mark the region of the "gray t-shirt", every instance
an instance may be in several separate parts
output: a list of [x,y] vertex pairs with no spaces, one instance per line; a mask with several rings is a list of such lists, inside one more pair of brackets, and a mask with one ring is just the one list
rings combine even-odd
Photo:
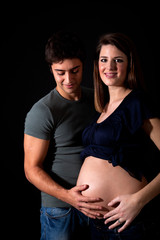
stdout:
[[[75,186],[78,175],[82,164],[82,160],[80,158],[80,154],[83,148],[82,143],[82,137],[81,139],[82,132],[86,126],[93,118],[95,114],[93,94],[93,90],[86,88],[82,87],[82,95],[80,101],[74,101],[68,100],[64,98],[54,89],[47,95],[34,104],[29,112],[26,117],[25,124],[25,133],[34,137],[46,140],[50,140],[50,148],[47,156],[44,162],[44,168],[53,179],[58,183],[68,189]],[[47,194],[43,192],[41,193],[42,199],[42,206],[47,207],[67,207],[70,205],[58,199]]]

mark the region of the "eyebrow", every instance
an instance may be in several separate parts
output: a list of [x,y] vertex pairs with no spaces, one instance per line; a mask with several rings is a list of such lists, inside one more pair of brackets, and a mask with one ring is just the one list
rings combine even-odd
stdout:
[[[113,57],[116,58],[123,58],[123,56],[115,56],[117,57]],[[100,56],[100,58],[109,58],[106,56]]]
[[[70,69],[69,70],[69,71],[77,69],[77,68],[81,66],[79,65],[78,65]],[[67,70],[59,69],[54,69],[55,71],[59,71],[62,72]]]

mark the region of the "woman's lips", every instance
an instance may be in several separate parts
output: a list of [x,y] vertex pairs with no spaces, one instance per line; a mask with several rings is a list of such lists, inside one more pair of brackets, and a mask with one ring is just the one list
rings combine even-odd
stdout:
[[108,78],[115,78],[117,75],[117,73],[105,73],[105,76]]

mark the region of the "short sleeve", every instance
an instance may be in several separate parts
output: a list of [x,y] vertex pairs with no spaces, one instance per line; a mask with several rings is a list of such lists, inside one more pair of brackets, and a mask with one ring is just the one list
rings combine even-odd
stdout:
[[153,102],[151,98],[145,94],[141,92],[136,92],[133,96],[132,94],[132,98],[128,99],[128,101],[124,109],[123,119],[124,119],[126,127],[127,127],[132,134],[134,134],[137,130],[141,128],[145,120],[158,117],[158,113],[155,111]]
[[46,140],[50,140],[54,125],[53,121],[53,117],[50,110],[47,105],[44,104],[40,102],[36,102],[38,103],[34,104],[30,111],[28,113],[25,120],[25,126],[24,133],[28,135],[30,135],[34,137]]

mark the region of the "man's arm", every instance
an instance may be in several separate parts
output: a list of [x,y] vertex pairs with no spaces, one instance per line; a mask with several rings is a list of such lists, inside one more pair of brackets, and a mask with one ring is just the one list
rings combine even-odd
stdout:
[[95,202],[99,202],[101,200],[98,198],[92,198],[86,197],[81,194],[82,191],[84,191],[89,187],[86,185],[76,186],[70,189],[69,190],[64,188],[57,183],[44,171],[43,167],[43,163],[47,154],[50,141],[46,140],[39,139],[26,134],[24,136],[24,150],[25,154],[24,163],[24,168],[26,177],[28,180],[30,182],[36,187],[40,190],[44,192],[61,200],[70,204],[88,216],[94,218],[100,215],[94,210],[99,210],[102,208],[99,206],[94,204]]

